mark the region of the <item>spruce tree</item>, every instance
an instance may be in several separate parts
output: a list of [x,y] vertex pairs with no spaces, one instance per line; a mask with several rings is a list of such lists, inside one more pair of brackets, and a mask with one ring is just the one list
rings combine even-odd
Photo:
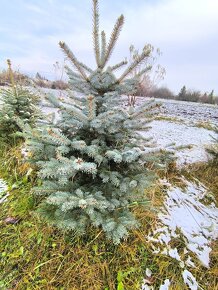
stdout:
[[38,111],[37,106],[39,103],[39,96],[25,88],[20,85],[16,84],[14,78],[10,60],[8,60],[8,72],[10,76],[11,83],[11,87],[0,89],[0,103],[1,101],[0,110],[0,139],[8,142],[12,142],[16,136],[16,133],[21,132],[21,127],[17,124],[21,121],[30,125],[34,124],[38,116]]
[[124,60],[115,65],[106,67],[124,23],[123,14],[118,18],[108,42],[104,31],[99,34],[99,19],[98,0],[93,0],[93,30],[94,50],[97,68],[93,70],[78,60],[66,43],[60,42],[61,48],[73,66],[74,70],[67,66],[66,70],[69,77],[69,85],[71,89],[66,98],[59,98],[54,95],[48,95],[48,100],[59,112],[58,117],[52,122],[33,130],[26,125],[26,142],[30,152],[31,159],[39,168],[40,186],[34,188],[34,192],[42,197],[42,201],[39,207],[40,214],[55,226],[65,230],[70,230],[83,235],[90,226],[101,227],[108,238],[116,244],[128,235],[128,230],[137,227],[138,223],[130,209],[135,205],[141,203],[146,203],[145,189],[153,183],[155,178],[154,167],[163,168],[168,159],[168,153],[159,151],[151,147],[150,139],[141,136],[137,131],[142,130],[148,130],[147,124],[152,120],[152,112],[158,110],[158,106],[152,99],[139,107],[124,108],[122,95],[128,95],[136,91],[141,76],[149,67],[145,68],[133,77],[129,77],[134,69],[143,62],[150,53],[146,46],[142,53],[117,77],[115,72],[128,63]]
[[212,90],[208,96],[208,103],[213,104],[215,104],[214,95],[214,90]]
[[187,100],[187,93],[186,86],[183,86],[180,91],[178,95],[178,100],[185,101]]

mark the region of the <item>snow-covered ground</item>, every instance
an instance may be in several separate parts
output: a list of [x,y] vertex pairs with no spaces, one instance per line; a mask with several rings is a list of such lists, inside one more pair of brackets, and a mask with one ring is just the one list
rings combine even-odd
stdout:
[[[211,242],[218,237],[218,210],[213,201],[213,197],[209,194],[209,190],[202,184],[197,181],[193,182],[181,178],[186,187],[186,189],[170,185],[166,180],[162,181],[165,187],[165,201],[158,215],[158,223],[155,230],[145,239],[153,244],[154,254],[159,253],[169,256],[173,259],[177,260],[181,268],[181,273],[184,283],[192,290],[202,289],[207,290],[210,285],[204,285],[203,289],[199,286],[197,277],[193,277],[192,270],[195,266],[191,256],[193,256],[200,261],[203,266],[209,268],[210,262]],[[218,106],[194,103],[169,100],[159,100],[162,104],[159,115],[162,117],[150,123],[151,129],[146,132],[141,132],[142,135],[153,138],[158,148],[166,148],[168,144],[174,143],[177,146],[184,146],[184,149],[175,150],[175,154],[177,158],[177,164],[180,168],[190,163],[201,162],[206,162],[209,157],[205,148],[211,145],[216,134],[214,131],[205,129],[200,127],[195,126],[200,123],[205,124],[209,123],[213,126],[218,125]],[[175,238],[184,240],[184,249],[171,248],[170,243]],[[153,286],[149,284],[149,280],[145,278],[142,286],[142,290],[154,290]],[[169,289],[171,282],[168,278],[164,282],[158,290],[165,290]],[[211,203],[206,205],[204,204],[205,198],[208,202],[208,196]],[[146,272],[144,276],[148,277]],[[151,271],[147,268],[147,272]]]
[[162,115],[166,115],[170,117],[177,118],[184,121],[189,123],[190,124],[195,124],[199,122],[209,122],[213,124],[217,124],[218,126],[218,105],[206,104],[191,102],[179,101],[173,100],[157,99],[158,101],[162,103],[161,112]]
[[[191,257],[193,255],[208,269],[210,265],[211,242],[218,237],[218,208],[215,207],[213,200],[213,196],[209,193],[207,188],[196,180],[195,182],[190,182],[181,177],[182,180],[186,187],[182,189],[179,187],[173,186],[166,181],[168,180],[162,180],[166,195],[164,204],[158,215],[159,222],[155,230],[147,237],[144,238],[152,244],[154,254],[159,253],[166,255],[178,261],[181,268],[181,272],[184,282],[188,285],[191,290],[203,289],[198,286],[197,277],[192,276],[191,269],[196,267]],[[170,242],[176,238],[185,242],[183,248],[178,249],[175,247],[171,247]],[[146,290],[153,289],[145,280],[142,289]],[[202,202],[206,199],[212,201],[206,205]],[[208,289],[209,285],[205,285],[205,290]],[[168,287],[162,288],[159,289],[168,289]],[[168,281],[168,286],[170,285],[170,281]]]
[[[154,141],[159,148],[165,148],[168,144],[175,143],[175,146],[186,146],[187,148],[176,151],[177,163],[179,167],[187,164],[198,162],[206,162],[209,157],[204,148],[213,143],[213,139],[216,135],[214,131],[202,128],[203,127],[195,127],[200,123],[205,125],[209,123],[213,126],[218,126],[218,105],[205,104],[172,100],[157,99],[155,100],[161,103],[159,118],[150,124],[151,130],[142,133],[143,136],[153,137]],[[140,104],[147,98],[138,98],[137,103]]]
[[206,162],[210,156],[206,153],[205,147],[213,143],[213,137],[217,136],[213,131],[202,128],[194,127],[187,124],[170,121],[160,120],[156,120],[149,124],[152,128],[146,132],[141,132],[142,136],[151,137],[155,140],[154,141],[159,148],[165,148],[169,144],[175,143],[175,147],[184,146],[184,148],[182,149],[175,150],[175,154],[177,158],[177,163],[180,167],[191,163],[200,162]]

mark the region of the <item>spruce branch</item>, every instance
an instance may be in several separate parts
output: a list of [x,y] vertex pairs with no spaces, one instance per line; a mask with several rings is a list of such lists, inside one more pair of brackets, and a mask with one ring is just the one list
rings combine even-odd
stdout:
[[84,97],[79,96],[79,97],[72,93],[72,91],[68,90],[67,93],[68,91],[68,95],[70,99],[74,99],[72,100],[76,103],[80,102],[78,103],[82,103],[86,102],[86,98]]
[[97,65],[99,68],[101,64],[100,61],[100,53],[99,36],[99,13],[98,0],[93,0],[93,35],[94,51]]
[[[149,112],[149,113],[156,108],[160,107],[160,104],[155,102],[153,101],[155,100],[151,100],[151,101],[147,103],[143,106],[135,111],[131,116],[131,119],[135,119],[142,116],[143,114],[143,116],[147,113],[145,112]],[[148,115],[147,118],[148,120]]]
[[90,88],[89,83],[86,81],[82,81],[71,78],[69,81],[70,86],[73,87],[74,91],[76,91],[86,95],[89,93],[95,94],[96,92],[91,89],[93,88]]
[[91,95],[90,96],[89,95],[87,99],[88,101],[88,116],[89,120],[91,120],[95,118],[96,116],[96,106],[94,97]]
[[65,136],[64,135],[53,128],[52,130],[52,128],[48,128],[47,131],[49,135],[53,138],[55,139],[53,139],[57,144],[64,145],[62,144],[66,145],[70,145],[71,143],[71,141]]
[[114,48],[120,33],[124,23],[124,17],[122,14],[117,20],[112,32],[109,43],[107,49],[104,62],[102,63],[101,67],[103,68],[110,57]]
[[128,75],[137,67],[150,55],[150,50],[143,50],[143,52],[139,55],[137,56],[135,60],[123,73],[118,80],[119,83],[123,81],[124,78]]
[[119,63],[111,67],[111,71],[114,71],[119,69],[123,66],[129,63],[127,62],[129,61],[125,60],[123,61],[122,61]]
[[80,121],[83,122],[83,123],[88,121],[88,117],[78,108],[76,108],[76,106],[67,107],[65,106],[64,110],[68,111],[66,112],[73,116]]
[[140,77],[144,74],[152,69],[152,66],[150,65],[148,66],[142,70],[138,73],[137,72],[136,77]]
[[105,31],[102,31],[101,34],[101,64],[103,64],[105,60],[106,52],[106,45],[107,47],[106,40],[106,36]]
[[72,62],[75,67],[81,75],[82,76],[84,80],[88,81],[88,78],[85,73],[80,63],[77,59],[73,53],[65,43],[60,41],[59,44],[60,46],[63,50],[66,55]]
[[78,62],[82,68],[86,70],[87,72],[92,73],[93,73],[93,70],[86,65],[81,62]]
[[65,104],[68,106],[72,107],[72,106],[78,109],[82,110],[81,104],[78,104],[78,101],[77,103],[75,102],[73,103],[71,99],[63,99],[65,98],[61,99],[62,105]]
[[73,70],[70,69],[69,66],[65,65],[65,69],[67,74],[68,74],[69,78],[72,78],[81,79],[81,76],[73,71]]

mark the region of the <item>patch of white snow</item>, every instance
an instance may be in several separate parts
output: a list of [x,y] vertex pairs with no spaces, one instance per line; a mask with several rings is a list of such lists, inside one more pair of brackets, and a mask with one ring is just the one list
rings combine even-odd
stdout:
[[164,282],[164,284],[160,286],[159,290],[168,290],[170,285],[170,283],[169,279],[166,279]]
[[148,268],[146,268],[146,275],[147,277],[151,277],[152,273],[152,271]]
[[195,278],[192,274],[192,273],[187,270],[184,270],[182,274],[183,278],[185,284],[188,285],[191,290],[198,290],[199,288],[199,286]]
[[[177,123],[163,120],[157,120],[150,123],[149,126],[152,128],[148,131],[144,132],[140,132],[141,135],[148,138],[153,138],[156,144],[159,149],[167,149],[168,145],[174,143],[176,147],[184,147],[183,149],[179,149],[174,151],[177,158],[177,165],[180,167],[187,164],[198,162],[204,162],[208,161],[209,156],[206,152],[205,147],[213,143],[213,137],[215,137],[215,132],[202,128],[192,127],[186,124],[181,123]],[[147,148],[144,150],[153,150]]]
[[0,204],[4,202],[4,200],[5,202],[9,194],[5,191],[7,191],[7,185],[1,178],[0,181]]
[[143,284],[141,290],[154,290],[153,286],[150,286],[146,284]]
[[[201,200],[207,192],[206,188],[200,185],[186,181],[187,188],[184,190],[174,187],[167,191],[167,198],[165,202],[165,210],[158,216],[163,224],[168,227],[169,231],[175,235],[176,230],[179,229],[186,240],[187,248],[194,253],[195,253],[204,266],[209,267],[210,242],[218,236],[218,226],[217,222],[218,218],[218,210],[213,204],[205,206],[201,201]],[[169,256],[175,255],[178,260],[178,256],[175,251],[169,250]],[[169,232],[165,239],[165,240],[169,241]],[[163,241],[163,236],[159,237]]]
[[178,253],[178,252],[177,248],[172,249],[170,248],[168,252],[168,255],[173,258],[179,261],[181,261],[181,259]]

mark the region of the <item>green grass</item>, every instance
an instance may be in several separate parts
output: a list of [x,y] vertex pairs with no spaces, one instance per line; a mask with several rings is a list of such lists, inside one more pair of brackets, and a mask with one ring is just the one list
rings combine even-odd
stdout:
[[[102,231],[92,228],[87,231],[86,235],[80,238],[68,233],[64,233],[48,225],[38,218],[35,212],[38,202],[36,198],[31,195],[31,188],[36,180],[34,174],[27,176],[29,166],[22,163],[18,148],[6,148],[1,151],[0,161],[0,175],[8,181],[10,194],[7,202],[0,204],[0,289],[4,290],[8,289],[29,290],[41,289],[74,290],[132,290],[139,289],[147,267],[153,271],[152,282],[154,289],[159,289],[159,285],[168,277],[172,283],[171,290],[184,290],[189,289],[184,285],[181,275],[181,269],[178,262],[166,256],[152,253],[151,244],[145,241],[145,236],[155,227],[157,219],[154,211],[136,206],[134,211],[141,223],[141,227],[137,230],[132,232],[128,240],[117,246],[106,240]],[[193,258],[197,267],[191,271],[195,275],[202,286],[207,285],[210,290],[216,290],[217,260],[215,249],[211,256],[211,269],[205,269]],[[146,193],[151,199],[151,206],[161,205],[163,198],[163,191],[160,185],[156,185]],[[174,183],[179,182],[178,173],[172,171],[167,173],[169,179]],[[5,224],[6,217],[14,217],[20,221],[16,224]],[[171,243],[181,249],[185,241],[176,239]]]

